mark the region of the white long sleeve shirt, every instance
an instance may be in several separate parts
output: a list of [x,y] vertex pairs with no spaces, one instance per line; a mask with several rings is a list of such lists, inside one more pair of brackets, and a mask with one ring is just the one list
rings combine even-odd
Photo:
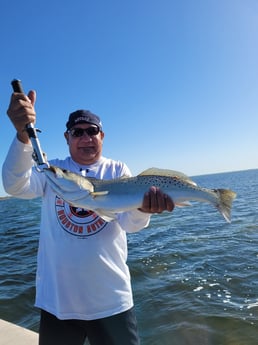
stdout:
[[[11,146],[3,166],[2,172],[3,184],[7,193],[20,198],[29,198],[42,197],[42,204],[37,274],[36,279],[36,306],[55,315],[60,319],[74,319],[91,320],[110,316],[130,309],[133,305],[133,301],[129,270],[127,264],[127,243],[126,232],[135,232],[147,226],[149,222],[150,216],[137,210],[120,214],[117,221],[106,222],[92,211],[72,207],[57,196],[48,185],[44,174],[33,168],[32,151],[31,145],[22,144],[16,138]],[[126,164],[102,157],[97,163],[89,166],[80,166],[69,157],[64,160],[54,160],[49,163],[74,172],[101,179],[110,179],[130,174]]]

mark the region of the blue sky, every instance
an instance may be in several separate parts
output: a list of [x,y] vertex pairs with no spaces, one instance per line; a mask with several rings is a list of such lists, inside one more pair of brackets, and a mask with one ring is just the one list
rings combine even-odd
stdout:
[[[37,126],[43,131],[39,136],[42,148],[50,158],[64,158],[69,154],[63,135],[68,114],[76,109],[85,108],[99,114],[103,121],[105,134],[104,155],[127,163],[134,175],[153,166],[181,171],[190,176],[211,173],[257,168],[258,124],[258,0],[115,0],[33,1],[3,0],[0,7],[0,37],[1,53],[0,76],[0,114],[1,118],[0,155],[1,167],[15,132],[6,114],[12,89],[10,83],[13,78],[21,79],[25,90],[33,89],[37,90]],[[0,183],[0,196],[5,194]]]

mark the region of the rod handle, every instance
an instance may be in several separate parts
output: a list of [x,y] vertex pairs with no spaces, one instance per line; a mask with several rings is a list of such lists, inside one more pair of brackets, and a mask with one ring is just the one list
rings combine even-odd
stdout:
[[13,91],[19,93],[24,93],[23,88],[21,82],[21,80],[15,79],[13,80],[12,80],[11,84],[13,88]]

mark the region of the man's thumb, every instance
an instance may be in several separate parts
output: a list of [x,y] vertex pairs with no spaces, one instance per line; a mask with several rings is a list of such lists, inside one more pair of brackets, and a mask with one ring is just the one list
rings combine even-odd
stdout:
[[28,96],[28,97],[30,100],[33,106],[35,105],[36,99],[36,91],[33,90],[29,91]]

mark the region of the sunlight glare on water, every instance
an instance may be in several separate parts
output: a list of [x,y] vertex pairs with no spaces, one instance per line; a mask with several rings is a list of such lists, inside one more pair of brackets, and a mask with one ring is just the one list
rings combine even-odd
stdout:
[[[233,204],[232,223],[228,224],[218,212],[210,204],[193,203],[192,207],[176,208],[173,213],[153,216],[149,227],[138,233],[128,235],[128,243],[129,251],[128,264],[131,270],[135,304],[141,338],[143,345],[256,345],[258,337],[258,205],[258,170],[200,176],[193,179],[200,185],[209,188],[231,188],[239,194]],[[34,307],[36,261],[40,212],[40,200],[25,200],[10,199],[1,201],[0,217],[1,227],[0,257],[1,261],[0,276],[0,317],[4,319],[34,330],[38,328],[39,312]]]

